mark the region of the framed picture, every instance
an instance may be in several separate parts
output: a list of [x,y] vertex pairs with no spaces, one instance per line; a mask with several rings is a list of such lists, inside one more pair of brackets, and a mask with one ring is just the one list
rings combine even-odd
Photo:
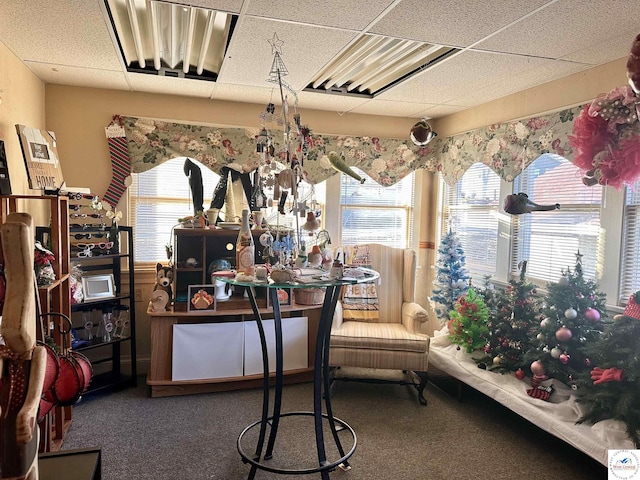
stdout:
[[46,192],[59,190],[62,186],[64,182],[61,168],[58,156],[56,138],[54,132],[37,129],[23,125],[16,125],[17,134],[19,138],[27,172],[29,188],[42,190]]
[[200,311],[216,311],[215,285],[209,284],[207,285],[188,285],[187,312]]
[[[293,288],[279,288],[277,289],[279,301],[280,306],[291,306],[293,303]],[[268,288],[266,298],[267,308],[271,307],[271,293]]]
[[84,295],[84,301],[101,300],[115,297],[115,287],[113,274],[105,274],[101,275],[83,275],[82,279],[82,283]]

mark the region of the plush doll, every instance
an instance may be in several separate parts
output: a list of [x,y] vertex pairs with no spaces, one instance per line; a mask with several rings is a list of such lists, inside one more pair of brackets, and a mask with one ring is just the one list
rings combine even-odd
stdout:
[[173,271],[172,267],[164,267],[161,263],[157,263],[156,268],[156,273],[154,291],[159,290],[165,291],[168,295],[168,304],[170,305],[173,300],[172,293]]

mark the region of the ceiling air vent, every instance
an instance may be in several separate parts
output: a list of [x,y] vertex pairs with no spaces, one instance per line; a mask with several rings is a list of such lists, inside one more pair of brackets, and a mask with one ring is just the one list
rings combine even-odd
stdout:
[[374,35],[363,35],[322,69],[305,89],[305,91],[373,97],[459,51],[459,49],[420,42]]
[[152,0],[104,0],[122,54],[128,71],[133,72],[213,81],[217,79],[231,35],[237,21],[237,15],[207,9]]

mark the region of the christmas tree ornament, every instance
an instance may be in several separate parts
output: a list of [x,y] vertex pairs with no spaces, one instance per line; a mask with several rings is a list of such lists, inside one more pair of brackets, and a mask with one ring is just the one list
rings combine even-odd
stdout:
[[547,327],[550,323],[551,320],[547,317],[546,317],[540,322],[540,326],[543,328]]
[[539,205],[529,199],[527,194],[523,193],[516,194],[507,195],[505,198],[503,207],[505,212],[514,215],[526,214],[535,211],[547,211],[560,209],[560,204],[557,203],[553,205]]
[[551,348],[550,354],[552,358],[557,359],[559,358],[562,352],[561,348],[555,347],[552,350]]
[[535,361],[530,364],[530,368],[533,374],[539,376],[544,376],[545,374],[545,367],[544,367],[543,363],[538,360]]
[[587,308],[584,313],[585,317],[586,318],[590,321],[592,322],[596,322],[600,320],[601,316],[598,310],[597,310],[593,308]]
[[557,330],[555,335],[557,339],[561,342],[566,342],[570,341],[573,335],[571,330],[565,326],[562,326]]
[[545,335],[543,333],[539,333],[536,337],[537,339],[541,341],[545,339]]
[[557,283],[561,286],[568,286],[569,284],[569,279],[567,276],[564,276],[560,277]]
[[570,355],[565,353],[562,353],[559,357],[560,362],[565,365],[568,364],[570,359]]
[[495,356],[492,361],[494,365],[499,365],[501,362],[501,357],[499,356]]
[[577,316],[577,311],[573,308],[569,308],[565,310],[564,314],[565,318],[570,319],[575,319]]
[[522,380],[525,378],[525,374],[523,370],[522,369],[518,369],[515,373],[514,375],[520,380]]
[[590,366],[591,364],[591,360],[589,358],[585,358],[585,364],[586,366]]

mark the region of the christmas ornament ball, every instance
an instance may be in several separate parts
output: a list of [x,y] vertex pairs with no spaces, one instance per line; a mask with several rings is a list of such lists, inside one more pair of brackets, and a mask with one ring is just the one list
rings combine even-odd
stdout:
[[539,360],[535,360],[537,361],[532,362],[530,366],[531,372],[535,375],[541,376],[545,375],[545,369],[543,364]]
[[597,322],[601,317],[599,311],[593,308],[589,308],[587,309],[586,309],[584,314],[587,319],[592,322]]
[[571,356],[565,353],[564,353],[559,356],[559,359],[561,363],[566,365],[569,361]]
[[500,356],[495,356],[492,361],[494,365],[498,365],[500,364],[502,360]]
[[568,277],[564,276],[563,276],[559,278],[558,283],[561,286],[566,286],[569,284],[569,280]]
[[552,358],[557,359],[559,358],[562,352],[562,350],[557,347],[555,347],[551,350],[550,354]]
[[544,340],[545,337],[544,334],[540,333],[535,337],[539,340]]
[[551,320],[547,317],[540,322],[540,326],[543,328],[547,327],[549,325],[550,321]]
[[525,374],[523,370],[522,369],[518,369],[515,373],[514,375],[520,380],[523,380],[525,376]]
[[571,308],[566,309],[564,313],[565,317],[568,319],[575,319],[577,316],[577,311],[574,309],[570,307]]
[[557,330],[555,335],[558,340],[562,342],[568,342],[572,337],[572,333],[570,329],[565,326],[562,326]]

